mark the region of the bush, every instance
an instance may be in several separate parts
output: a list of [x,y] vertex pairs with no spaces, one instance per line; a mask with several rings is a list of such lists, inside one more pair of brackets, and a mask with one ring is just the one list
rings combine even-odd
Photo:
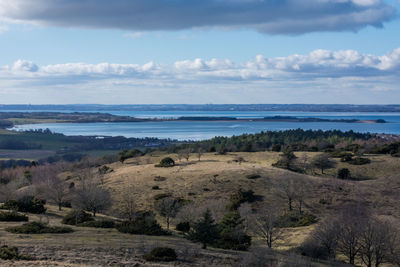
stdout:
[[177,260],[177,255],[174,249],[166,247],[156,247],[158,248],[154,248],[149,254],[145,254],[143,257],[145,260],[150,261],[167,261],[165,262],[173,261]]
[[6,209],[13,210],[21,212],[27,212],[37,214],[41,214],[45,213],[46,209],[45,210],[44,204],[46,203],[45,200],[41,200],[35,197],[31,196],[25,196],[17,200],[11,200],[7,201],[2,205],[1,209]]
[[317,222],[317,219],[315,215],[307,213],[301,214],[289,213],[279,217],[276,224],[280,227],[285,228],[293,228],[297,227],[308,226]]
[[154,196],[154,200],[156,201],[160,200],[164,198],[170,197],[173,195],[170,193],[160,193],[162,194],[158,194]]
[[302,256],[304,256],[322,260],[326,260],[329,259],[329,252],[323,247],[321,245],[314,242],[309,242],[306,242],[299,247],[299,251]]
[[279,144],[274,144],[271,149],[271,151],[276,152],[280,152],[281,150],[281,145]]
[[341,162],[349,162],[353,160],[353,158],[351,154],[346,154],[348,155],[343,155],[345,156],[341,157]]
[[0,259],[5,260],[32,260],[32,258],[31,257],[19,254],[18,248],[14,247],[2,246],[0,248]]
[[191,227],[189,222],[181,222],[176,225],[176,230],[182,232],[186,233],[190,231]]
[[6,231],[13,233],[24,234],[38,234],[51,233],[53,234],[70,233],[74,230],[68,227],[58,227],[56,226],[50,227],[42,223],[36,222],[29,222],[31,223],[26,223],[20,226],[6,228]]
[[160,163],[155,166],[157,167],[173,167],[175,166],[175,162],[172,158],[168,157],[164,158],[160,161]]
[[101,220],[97,221],[87,221],[79,224],[76,226],[85,227],[104,228],[114,228],[115,226],[115,222],[110,220]]
[[340,168],[342,169],[339,169],[337,174],[337,178],[342,179],[351,179],[351,174],[349,169],[345,168]]
[[83,224],[82,223],[94,221],[93,217],[88,213],[82,210],[74,210],[70,212],[62,219],[62,223],[64,224],[73,225]]
[[163,230],[156,220],[154,214],[151,212],[144,211],[146,212],[140,212],[136,214],[135,218],[131,221],[125,221],[115,226],[117,230],[123,233],[135,234],[142,235],[169,235],[169,232]]
[[160,190],[160,187],[157,185],[153,186],[152,185],[152,190]]
[[357,157],[355,158],[354,158],[350,161],[347,163],[354,165],[363,165],[371,163],[371,160],[367,158]]
[[260,197],[254,194],[254,191],[250,190],[246,191],[244,191],[241,189],[239,189],[236,193],[232,195],[230,199],[230,203],[228,205],[228,209],[231,210],[237,210],[240,206],[243,203],[247,203],[245,202],[251,203],[256,201],[259,200]]
[[261,175],[257,174],[250,174],[245,177],[248,179],[256,179],[261,178]]
[[16,222],[27,221],[30,219],[25,215],[19,214],[15,212],[0,212],[0,221],[7,222]]

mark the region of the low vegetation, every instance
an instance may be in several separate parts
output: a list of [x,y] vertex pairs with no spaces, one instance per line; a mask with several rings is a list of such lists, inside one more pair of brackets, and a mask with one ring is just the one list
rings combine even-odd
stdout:
[[49,226],[39,222],[29,222],[31,223],[26,223],[20,226],[10,227],[6,228],[6,231],[17,234],[44,234],[48,233],[53,234],[58,234],[69,233],[73,232],[73,229],[69,227]]
[[142,257],[147,261],[153,261],[157,262],[158,261],[165,262],[176,261],[177,259],[177,255],[174,249],[167,247],[159,247],[152,249],[150,253],[148,254],[146,254]]
[[20,222],[27,221],[29,220],[28,216],[14,212],[0,212],[0,222]]

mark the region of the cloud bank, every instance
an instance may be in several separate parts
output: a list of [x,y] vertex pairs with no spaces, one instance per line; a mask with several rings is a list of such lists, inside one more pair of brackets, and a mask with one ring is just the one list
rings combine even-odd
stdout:
[[[25,60],[18,60],[11,65],[0,67],[0,99],[14,103],[29,96],[29,102],[43,101],[48,97],[50,102],[58,103],[57,99],[64,93],[61,103],[86,103],[90,102],[107,103],[203,103],[211,102],[220,103],[276,103],[301,102],[307,102],[306,99],[321,103],[342,103],[346,100],[350,103],[392,103],[400,100],[400,47],[381,56],[362,54],[354,50],[331,51],[325,50],[316,50],[306,55],[292,55],[285,57],[267,58],[261,55],[247,61],[237,63],[227,59],[213,59],[209,60],[199,59],[178,61],[170,65],[159,64],[152,62],[145,64],[122,64],[102,63],[98,64],[72,63],[39,66],[33,62]],[[88,101],[95,98],[98,101]]]
[[226,28],[253,29],[263,33],[272,34],[299,34],[318,31],[355,31],[370,25],[377,27],[382,27],[383,22],[390,20],[395,15],[395,8],[385,3],[381,0],[189,0],[97,0],[0,0],[0,18],[13,22],[23,22],[44,25],[67,27],[98,28],[110,28],[137,31],[176,30],[199,28]]

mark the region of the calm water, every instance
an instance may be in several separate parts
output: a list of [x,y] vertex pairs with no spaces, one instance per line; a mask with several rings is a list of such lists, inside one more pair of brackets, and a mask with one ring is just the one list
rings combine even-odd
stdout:
[[[329,122],[307,123],[283,122],[236,122],[232,121],[220,122],[199,122],[176,121],[154,122],[112,123],[76,123],[54,124],[56,123],[23,125],[15,128],[16,130],[43,129],[49,128],[53,132],[63,133],[67,135],[86,135],[140,137],[147,137],[168,138],[182,140],[198,140],[207,139],[217,136],[226,136],[239,135],[245,133],[254,133],[271,130],[275,131],[300,128],[304,129],[323,130],[329,130],[336,129],[344,131],[352,130],[358,132],[384,133],[393,134],[400,134],[400,113],[357,113],[311,112],[196,112],[140,111],[116,111],[110,110],[105,112],[117,115],[125,115],[143,118],[174,118],[184,116],[205,116],[247,118],[258,118],[281,115],[281,116],[312,117],[332,119],[351,119],[370,120],[383,119],[389,122],[382,124],[352,123],[333,123]],[[66,110],[61,112],[72,112]]]

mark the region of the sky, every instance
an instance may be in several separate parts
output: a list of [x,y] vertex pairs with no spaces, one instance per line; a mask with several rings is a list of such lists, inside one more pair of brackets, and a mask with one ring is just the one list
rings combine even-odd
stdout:
[[400,0],[112,0],[0,0],[0,104],[179,104],[229,104],[295,103],[324,104],[400,104]]

